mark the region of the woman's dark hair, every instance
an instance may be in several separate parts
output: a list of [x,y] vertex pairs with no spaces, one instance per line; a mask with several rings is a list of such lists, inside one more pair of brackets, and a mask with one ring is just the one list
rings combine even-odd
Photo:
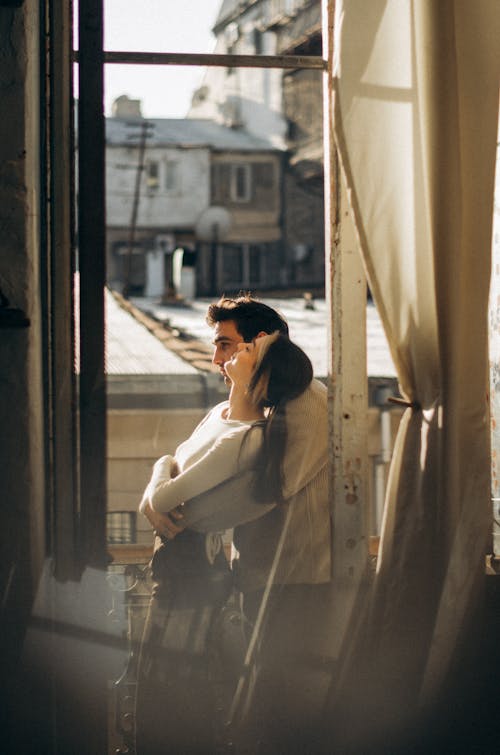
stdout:
[[254,404],[270,409],[264,432],[264,438],[257,462],[258,473],[254,488],[254,495],[257,501],[263,503],[274,501],[278,503],[283,502],[283,462],[287,443],[286,410],[287,403],[301,395],[309,385],[313,377],[313,369],[310,361],[306,354],[286,336],[277,332],[260,340],[259,356],[248,387],[248,392]]
[[248,295],[242,295],[235,298],[223,297],[216,303],[209,305],[206,320],[209,326],[213,327],[219,322],[234,321],[237,329],[245,342],[251,342],[259,333],[264,332],[270,334],[276,331],[284,335],[288,336],[288,325],[285,319],[274,309]]

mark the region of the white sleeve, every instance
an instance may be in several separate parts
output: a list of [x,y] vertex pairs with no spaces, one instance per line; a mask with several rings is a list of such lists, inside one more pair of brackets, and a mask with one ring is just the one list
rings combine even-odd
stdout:
[[203,457],[175,477],[171,479],[168,457],[163,457],[155,464],[152,477],[147,489],[149,502],[154,510],[165,513],[188,500],[201,494],[253,466],[262,441],[262,428],[254,429],[249,433],[249,427],[242,427],[229,432],[219,438]]
[[154,465],[151,478],[143,494],[139,507],[140,513],[144,513],[144,510],[147,504],[151,502],[151,496],[158,485],[163,483],[171,478],[172,467],[176,460],[170,455],[166,455],[159,458]]
[[256,478],[258,471],[250,470],[223,482],[218,486],[192,499],[187,500],[183,509],[183,525],[202,532],[212,532],[232,528],[254,520],[261,517],[270,511],[277,504],[256,502],[253,493]]

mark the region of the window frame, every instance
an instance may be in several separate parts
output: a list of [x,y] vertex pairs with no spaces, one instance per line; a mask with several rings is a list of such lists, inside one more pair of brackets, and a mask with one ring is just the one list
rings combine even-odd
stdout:
[[[164,178],[162,184],[167,195],[180,195],[182,191],[181,183],[180,179],[181,175],[181,171],[179,171],[179,160],[166,157],[164,161]],[[173,176],[173,181],[170,177]]]
[[[103,0],[80,0],[79,50],[72,54],[72,61],[78,65],[81,81],[79,107],[79,161],[85,170],[79,170],[79,228],[89,231],[80,236],[80,259],[85,261],[80,273],[80,339],[81,347],[79,460],[80,464],[80,535],[83,563],[101,563],[105,560],[106,440],[106,403],[104,369],[104,311],[105,261],[103,72],[105,64],[218,66],[228,69],[242,68],[315,69],[324,73],[325,219],[326,295],[329,312],[328,330],[329,378],[329,420],[331,449],[330,490],[343,495],[352,483],[346,470],[358,468],[356,506],[333,511],[335,538],[333,549],[336,567],[354,575],[348,586],[339,587],[345,622],[350,617],[361,564],[366,562],[367,542],[365,525],[366,461],[359,440],[366,437],[366,344],[364,331],[344,333],[346,322],[363,322],[366,308],[366,295],[363,291],[364,276],[360,262],[353,269],[351,255],[343,253],[343,246],[355,244],[343,230],[348,213],[340,211],[347,199],[341,197],[341,182],[332,129],[333,108],[332,95],[334,0],[322,0],[323,56],[287,55],[237,55],[103,51]],[[349,392],[341,390],[343,383],[351,384],[352,376],[357,387],[355,404],[350,403]],[[334,317],[335,311],[342,312],[344,317]],[[356,297],[350,289],[355,281]]]
[[[237,163],[231,163],[230,190],[230,198],[231,202],[239,204],[249,203],[252,198],[253,188],[252,171],[252,167],[250,163],[245,163],[239,162]],[[241,194],[239,191],[240,185],[239,175],[241,171],[243,178],[243,182],[242,182],[244,190]]]
[[161,161],[154,159],[147,159],[145,165],[145,173],[146,189],[147,193],[156,193],[160,190],[161,182]]
[[124,545],[135,545],[137,542],[137,512],[124,509],[107,511],[106,519],[107,533],[107,542],[109,546]]
[[[80,369],[78,393],[68,404],[78,400],[79,425],[76,434],[75,473],[79,479],[79,489],[72,498],[70,518],[75,536],[69,544],[64,536],[57,536],[56,548],[62,562],[77,560],[79,570],[90,564],[101,567],[107,563],[106,536],[107,490],[106,455],[107,421],[104,330],[104,302],[106,245],[105,240],[105,119],[102,105],[104,92],[104,66],[109,64],[152,65],[191,65],[201,67],[216,66],[228,69],[241,67],[282,69],[302,67],[327,70],[327,62],[318,56],[221,55],[217,54],[105,51],[103,47],[104,31],[103,0],[78,0],[78,50],[69,48],[68,65],[75,64],[79,82],[78,125],[78,189],[79,267],[79,321],[76,336],[80,349]],[[74,162],[74,140],[68,136],[53,146]],[[64,30],[66,42],[72,38],[71,19],[70,15]],[[67,219],[63,222],[69,233],[73,234],[73,223]],[[78,555],[74,555],[74,538],[80,543]],[[66,123],[67,135],[71,134],[71,115]],[[333,11],[333,0],[328,0],[331,15]],[[75,260],[75,248],[73,243],[71,258]],[[69,102],[73,92],[68,88]]]

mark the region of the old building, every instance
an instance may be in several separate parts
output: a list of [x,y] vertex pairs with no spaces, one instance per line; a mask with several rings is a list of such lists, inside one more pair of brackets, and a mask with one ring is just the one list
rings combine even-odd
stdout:
[[[288,158],[284,172],[284,224],[287,246],[295,263],[290,267],[296,281],[300,283],[317,282],[324,274],[324,182],[323,159],[323,84],[321,71],[298,69],[283,72],[283,108],[287,126],[287,140]],[[289,0],[289,2],[275,3],[277,12],[268,22],[276,33],[278,55],[322,55],[321,5],[320,1]]]
[[252,287],[278,286],[280,282],[281,246],[281,152],[267,139],[206,119],[154,119],[147,121],[140,117],[120,116],[121,109],[130,102],[120,97],[116,116],[106,120],[107,277],[112,286],[129,292],[168,297],[176,293],[189,297]]
[[[286,150],[283,171],[283,258],[281,279],[284,284],[299,286],[322,286],[324,281],[324,229],[322,75],[321,70],[299,69],[274,70],[270,69],[243,68],[239,69],[208,69],[202,86],[194,93],[190,117],[206,116],[229,125],[236,125],[259,136],[265,136]],[[221,6],[214,30],[217,39],[216,52],[255,55],[261,54],[322,56],[321,3],[317,0],[279,0],[251,2],[224,1]]]

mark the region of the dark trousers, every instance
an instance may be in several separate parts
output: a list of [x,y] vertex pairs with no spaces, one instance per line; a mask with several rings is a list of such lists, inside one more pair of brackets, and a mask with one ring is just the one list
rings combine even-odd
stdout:
[[222,552],[218,554],[213,565],[206,560],[203,536],[185,531],[172,542],[166,543],[162,554],[154,553],[153,572],[157,585],[149,606],[139,655],[136,700],[136,755],[152,755],[212,753],[215,747],[214,723],[215,719],[213,687],[210,676],[210,650],[213,625],[228,595],[230,587],[230,572]]

